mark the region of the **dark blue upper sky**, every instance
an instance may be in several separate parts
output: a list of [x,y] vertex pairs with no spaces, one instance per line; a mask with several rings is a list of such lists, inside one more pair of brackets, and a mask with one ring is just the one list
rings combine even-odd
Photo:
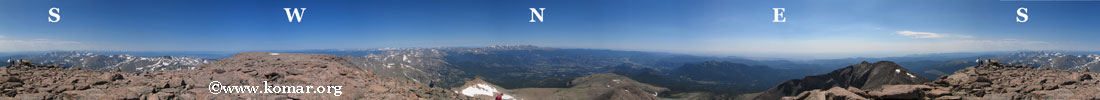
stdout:
[[[877,57],[925,53],[1043,50],[1100,51],[1100,32],[1100,2],[1076,1],[913,0],[646,0],[365,0],[345,1],[314,0],[302,1],[260,0],[5,0],[0,3],[0,51],[90,50],[147,51],[231,51],[407,47],[476,46],[518,44],[571,48],[588,48],[670,52],[704,55],[795,58]],[[283,8],[308,8],[301,22],[288,22]],[[545,8],[545,22],[531,23],[529,8]],[[787,23],[772,23],[772,8],[786,8]],[[52,7],[61,8],[62,21],[58,23],[48,23],[48,10]],[[1016,23],[1016,8],[1028,7],[1029,22]]]

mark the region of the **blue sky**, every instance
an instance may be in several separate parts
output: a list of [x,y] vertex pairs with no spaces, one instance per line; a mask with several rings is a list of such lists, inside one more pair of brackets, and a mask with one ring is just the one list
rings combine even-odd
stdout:
[[[683,53],[703,55],[791,58],[884,57],[928,53],[1040,50],[1100,51],[1100,32],[1100,2],[1080,1],[1002,1],[980,0],[678,0],[367,0],[341,1],[320,0],[302,1],[260,0],[5,0],[0,4],[0,52],[62,50],[163,51],[228,51],[369,48],[400,47],[478,46],[520,44],[568,48],[588,48]],[[288,23],[283,8],[308,8],[301,23]],[[531,23],[529,8],[545,8],[545,22]],[[772,8],[786,8],[787,23],[772,23]],[[58,23],[47,23],[48,11],[51,7],[61,8],[62,21]],[[1015,23],[1016,8],[1028,7],[1029,22]]]

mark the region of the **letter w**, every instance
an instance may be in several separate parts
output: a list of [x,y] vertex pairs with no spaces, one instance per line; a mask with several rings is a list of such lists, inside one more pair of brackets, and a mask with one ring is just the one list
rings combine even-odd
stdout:
[[302,20],[302,16],[304,15],[306,8],[300,8],[301,10],[301,12],[299,12],[298,8],[294,8],[293,15],[292,12],[290,10],[292,9],[290,8],[284,8],[284,9],[286,12],[288,18],[288,22],[293,22],[294,18],[296,17],[298,22],[300,22]]

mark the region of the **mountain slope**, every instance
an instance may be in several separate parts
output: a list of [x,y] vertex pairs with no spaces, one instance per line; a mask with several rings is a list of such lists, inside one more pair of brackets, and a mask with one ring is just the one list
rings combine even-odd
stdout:
[[804,91],[808,91],[816,89],[825,89],[833,87],[853,87],[861,89],[872,89],[879,88],[884,85],[905,84],[916,84],[930,81],[925,78],[915,75],[908,70],[892,62],[886,61],[881,61],[874,63],[862,62],[859,64],[853,65],[827,73],[822,75],[808,76],[802,79],[795,79],[780,84],[757,95],[754,99],[772,100],[779,99],[784,96],[796,95]]
[[558,100],[565,99],[569,100],[573,99],[596,100],[658,100],[657,95],[661,92],[667,91],[669,89],[638,82],[624,76],[612,74],[595,74],[590,76],[579,77],[572,80],[569,88],[531,88],[505,89],[487,82],[476,80],[467,82],[466,85],[460,88],[463,91],[455,91],[480,99],[492,99],[493,95],[504,94],[503,99],[530,100]]
[[686,64],[681,67],[675,69],[669,74],[690,78],[691,80],[708,81],[714,81],[733,84],[752,85],[762,84],[760,83],[771,84],[781,82],[785,79],[794,78],[800,76],[804,76],[805,70],[779,69],[774,69],[767,66],[760,66],[758,65],[754,66],[737,63],[712,61],[705,61],[707,62]]
[[361,65],[361,69],[374,72],[381,76],[405,78],[411,80],[422,83],[434,83],[438,86],[448,88],[460,86],[462,81],[468,78],[472,78],[463,71],[457,69],[442,58],[448,54],[438,49],[400,49],[392,48],[390,49],[371,51],[363,51],[364,55],[346,55],[342,57],[349,59],[348,61]]
[[959,99],[968,100],[1020,100],[1025,99],[1048,100],[1096,100],[1100,98],[1100,80],[1095,77],[1100,74],[1089,72],[1077,72],[1061,70],[1043,69],[1038,69],[1026,66],[1013,66],[993,64],[968,67],[955,72],[954,74],[938,78],[936,81],[915,85],[887,85],[879,89],[838,89],[838,87],[825,91],[816,90],[804,92],[797,96],[785,97],[783,99],[802,100],[825,100],[833,98],[858,99],[896,99],[955,100]]

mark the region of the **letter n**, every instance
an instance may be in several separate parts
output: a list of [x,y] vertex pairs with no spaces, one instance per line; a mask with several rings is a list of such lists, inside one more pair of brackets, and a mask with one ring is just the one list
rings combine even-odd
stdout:
[[538,22],[543,22],[544,10],[547,8],[538,8],[538,10],[537,10],[534,8],[529,8],[531,12],[531,20],[528,22],[536,22],[535,19],[537,16]]

